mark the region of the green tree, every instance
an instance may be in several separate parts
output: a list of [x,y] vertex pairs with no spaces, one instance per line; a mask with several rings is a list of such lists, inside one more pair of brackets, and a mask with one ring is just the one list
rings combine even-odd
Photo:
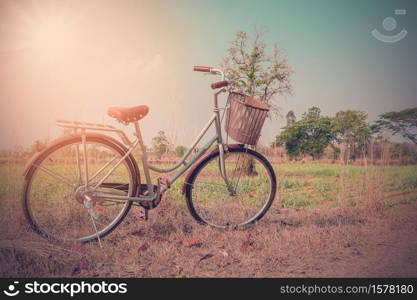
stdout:
[[332,141],[334,137],[331,126],[332,118],[319,115],[321,110],[317,107],[312,107],[303,115],[302,119],[290,125],[283,128],[284,129],[276,138],[275,145],[284,145],[287,153],[291,159],[298,157],[301,155],[309,155],[314,159],[318,159],[322,157],[325,149]]
[[268,53],[266,44],[262,39],[263,33],[259,31],[255,31],[252,38],[244,31],[239,31],[231,42],[228,50],[228,54],[223,60],[221,65],[225,73],[228,78],[240,83],[237,88],[237,91],[257,98],[269,104],[274,113],[278,111],[278,105],[274,101],[278,95],[284,95],[292,93],[291,73],[293,73],[287,61],[282,55],[281,51],[277,44],[274,44],[272,51]]
[[365,145],[367,140],[370,138],[371,132],[369,125],[366,123],[367,115],[364,111],[348,110],[345,111],[339,111],[336,115],[332,122],[332,128],[337,140],[341,145],[340,161],[345,164],[348,162],[350,155],[354,148],[356,144],[360,143],[362,147]]
[[179,145],[174,149],[176,150],[174,150],[177,157],[182,157],[187,150],[187,148],[185,146]]
[[161,158],[163,154],[167,153],[169,148],[169,142],[166,136],[164,131],[159,131],[157,135],[152,140],[153,148],[153,152],[160,158]]
[[316,120],[320,118],[321,116],[321,109],[315,106],[312,106],[307,112],[303,113],[302,118],[306,120]]
[[389,112],[382,114],[376,122],[376,130],[381,131],[385,129],[389,131],[394,135],[399,134],[413,143],[417,145],[417,107],[413,108],[402,110],[398,112]]
[[290,110],[286,115],[286,121],[287,126],[288,126],[295,123],[296,122],[296,118],[295,114],[293,110]]
[[356,149],[357,149],[363,158],[364,159],[365,159],[368,148],[369,143],[372,137],[372,131],[371,127],[368,123],[364,122],[355,130],[354,135],[355,150]]
[[401,158],[402,150],[402,145],[399,143],[392,143],[389,148],[389,154],[391,159],[396,159]]

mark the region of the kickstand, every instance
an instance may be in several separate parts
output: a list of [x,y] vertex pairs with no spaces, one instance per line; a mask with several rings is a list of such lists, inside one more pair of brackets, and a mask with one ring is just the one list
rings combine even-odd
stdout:
[[146,208],[144,208],[144,220],[147,221],[148,219],[148,209]]
[[100,237],[98,233],[97,228],[93,217],[90,213],[90,217],[92,221],[94,229],[95,229],[96,234],[99,244],[100,248],[103,248]]
[[97,218],[97,216],[94,211],[91,204],[91,198],[87,196],[86,197],[89,201],[84,200],[84,205],[87,209],[89,215],[93,224],[93,227],[95,231],[100,248],[103,248],[103,246],[101,242],[100,236],[98,233],[97,227],[95,222],[95,218]]

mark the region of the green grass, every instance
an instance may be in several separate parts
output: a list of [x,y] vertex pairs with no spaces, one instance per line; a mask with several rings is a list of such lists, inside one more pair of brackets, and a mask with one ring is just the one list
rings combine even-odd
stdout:
[[322,198],[323,199],[327,201],[332,201],[336,200],[336,198],[334,194],[339,190],[339,186],[335,186],[334,182],[332,182],[324,180],[316,180],[318,181],[314,182],[312,186],[314,191],[318,193]]
[[[281,206],[291,208],[303,208],[325,206],[332,207],[340,205],[337,200],[344,196],[348,205],[353,207],[360,204],[359,198],[369,193],[374,193],[373,189],[379,189],[384,193],[407,193],[417,191],[417,166],[413,165],[407,166],[370,167],[366,168],[359,166],[342,166],[335,164],[305,163],[307,164],[275,164],[274,168],[277,176],[278,187],[277,194]],[[20,198],[23,181],[21,174],[24,166],[23,164],[16,164],[12,165],[2,164],[0,168],[0,198]],[[182,187],[184,180],[184,176],[171,186],[169,193],[171,200],[183,203]],[[260,178],[257,186],[260,193],[265,193],[265,186]],[[414,196],[410,196],[401,201],[406,204],[416,201]],[[208,169],[209,173],[216,172],[214,164]],[[241,187],[249,191],[254,187],[245,187],[244,181]],[[152,172],[152,177],[155,182],[158,174]],[[141,177],[143,182],[144,177],[142,172]],[[381,198],[386,201],[386,196]],[[374,185],[369,184],[374,181]]]
[[314,198],[311,194],[304,192],[300,192],[302,193],[293,193],[286,195],[282,197],[281,202],[282,207],[287,208],[297,208],[314,207],[318,206],[320,202],[318,201],[320,200],[315,197]]
[[307,164],[283,164],[276,166],[276,171],[278,175],[295,176],[301,176],[310,178],[327,177],[337,178],[343,175],[349,178],[355,178],[363,175],[365,171],[363,167],[357,166],[341,166],[337,164],[305,163]]
[[404,166],[402,167],[395,166],[389,167],[384,169],[384,176],[388,179],[384,187],[385,191],[390,191],[399,190],[403,192],[408,192],[417,189],[417,166]]
[[298,189],[301,188],[308,186],[309,184],[308,182],[304,181],[297,180],[295,177],[292,177],[288,178],[284,178],[278,182],[281,184],[282,184],[284,190]]
[[[390,166],[386,167],[374,166],[369,166],[366,168],[362,166],[346,166],[323,164],[283,164],[274,166],[276,171],[278,180],[280,184],[280,198],[282,207],[295,208],[303,208],[323,206],[334,207],[339,206],[337,199],[345,199],[345,203],[350,207],[355,207],[363,204],[363,199],[367,197],[373,197],[379,190],[382,194],[388,192],[405,193],[417,191],[417,166]],[[380,197],[383,201],[386,197]],[[407,200],[410,204],[413,200]]]

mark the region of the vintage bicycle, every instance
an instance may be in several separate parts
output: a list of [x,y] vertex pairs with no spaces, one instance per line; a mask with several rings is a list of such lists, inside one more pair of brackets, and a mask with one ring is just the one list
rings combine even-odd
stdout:
[[[182,188],[189,211],[198,223],[221,228],[238,228],[252,223],[262,218],[273,202],[276,191],[276,177],[272,166],[264,156],[250,148],[257,143],[269,107],[259,100],[233,91],[233,82],[226,79],[222,70],[210,67],[195,66],[193,70],[221,76],[221,81],[212,84],[211,88],[215,89],[213,114],[193,143],[175,165],[164,168],[149,164],[147,150],[142,138],[139,121],[147,115],[149,109],[144,105],[126,108],[120,107],[110,107],[107,114],[125,125],[134,124],[134,139],[130,140],[122,130],[110,125],[87,123],[61,120],[56,123],[71,133],[57,139],[33,156],[24,170],[23,207],[26,218],[34,231],[50,240],[81,242],[98,241],[113,230],[121,223],[134,204],[143,208],[147,219],[148,211],[158,206],[164,194],[178,178],[188,170]],[[197,145],[214,123],[215,133],[204,146],[196,150]],[[139,149],[139,156],[142,163],[142,172],[146,182],[142,183],[139,169],[133,153],[135,149]],[[230,93],[223,108],[219,108],[218,95],[226,92]],[[170,173],[152,182],[150,170],[159,173]],[[228,144],[228,135],[240,144]],[[224,118],[225,139],[224,140],[221,126]]]

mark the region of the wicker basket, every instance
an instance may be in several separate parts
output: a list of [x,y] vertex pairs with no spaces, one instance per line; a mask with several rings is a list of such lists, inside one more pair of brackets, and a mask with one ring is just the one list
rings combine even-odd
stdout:
[[254,145],[259,141],[260,133],[269,109],[268,105],[250,96],[233,92],[229,94],[228,100],[229,104],[226,111],[225,130],[228,135],[236,141],[243,144]]

